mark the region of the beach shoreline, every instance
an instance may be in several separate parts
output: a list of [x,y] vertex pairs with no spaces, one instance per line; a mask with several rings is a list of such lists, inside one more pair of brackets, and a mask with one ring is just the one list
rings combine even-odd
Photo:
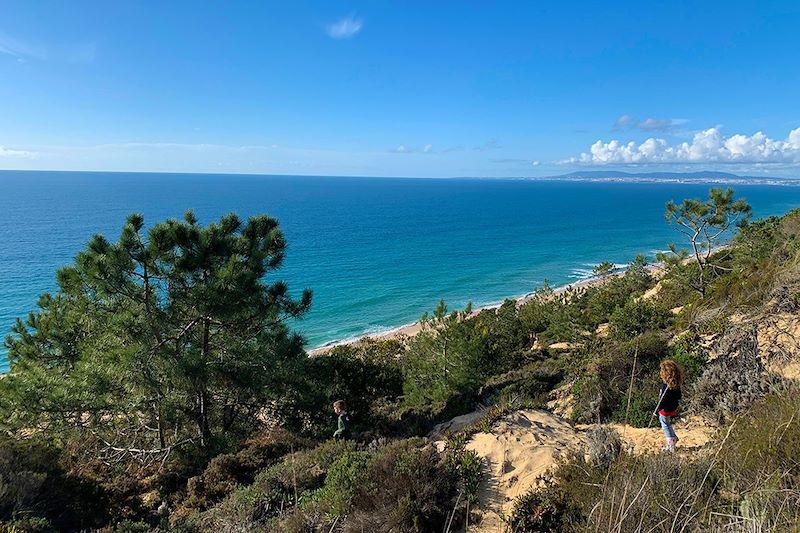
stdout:
[[[309,356],[315,356],[322,355],[339,346],[357,345],[365,340],[377,341],[403,337],[412,337],[420,332],[421,326],[420,320],[412,323],[389,329],[383,332],[373,333],[327,343],[307,351]],[[579,279],[573,283],[564,284],[553,288],[552,295],[558,295],[574,289],[584,289],[599,286],[612,279],[624,275],[629,265],[617,268],[608,274],[591,276],[586,278]],[[515,301],[517,306],[521,305],[535,297],[543,287],[521,296],[507,298],[499,302],[482,306],[471,311],[473,316],[481,311],[499,308],[507,300]],[[647,264],[644,268],[658,279],[664,271],[664,263],[657,262]],[[725,243],[712,248],[711,253],[716,253],[728,248],[729,244]],[[694,259],[690,256],[683,261],[690,262]]]
[[[387,340],[404,337],[412,337],[419,333],[421,329],[420,320],[376,333],[368,333],[360,336],[329,342],[306,351],[309,356],[316,356],[323,355],[337,347],[357,345],[366,340],[373,341]],[[603,276],[594,276],[576,280],[575,282],[562,285],[553,288],[553,295],[562,294],[570,290],[591,288],[601,285],[607,281],[625,273],[627,267],[623,267]],[[517,306],[522,305],[536,296],[541,288],[520,296],[506,298],[499,302],[482,306],[473,310],[473,315],[485,310],[498,309],[506,301],[510,300],[515,301]],[[659,269],[659,265],[648,265],[647,269],[654,273]]]

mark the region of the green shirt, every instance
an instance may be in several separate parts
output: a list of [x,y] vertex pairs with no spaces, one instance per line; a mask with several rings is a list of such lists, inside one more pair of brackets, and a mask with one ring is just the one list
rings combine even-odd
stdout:
[[346,411],[342,411],[338,417],[338,429],[334,434],[334,438],[341,439],[345,439],[350,437],[350,419],[349,415]]

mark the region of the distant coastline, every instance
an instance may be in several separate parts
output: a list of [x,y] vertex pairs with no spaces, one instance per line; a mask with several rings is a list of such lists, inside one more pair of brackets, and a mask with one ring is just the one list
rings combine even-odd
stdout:
[[540,180],[548,180],[572,182],[619,183],[658,183],[691,184],[754,185],[788,186],[793,187],[800,186],[800,178],[761,176],[744,176],[723,172],[704,171],[680,173],[676,172],[652,172],[634,173],[618,171],[580,171],[567,174],[548,177],[530,177],[521,179]]
[[752,185],[794,187],[800,187],[800,179],[790,178],[744,177],[730,178],[726,177],[714,178],[680,178],[630,177],[622,176],[620,177],[548,177],[538,178],[532,177],[519,179],[527,180],[601,183],[627,183],[632,184],[637,183],[674,184],[712,185],[716,184],[723,185]]
[[385,175],[381,176],[359,175],[334,176],[323,174],[289,174],[186,172],[128,171],[118,171],[30,170],[0,169],[0,176],[16,174],[69,178],[77,176],[132,176],[161,178],[165,176],[176,178],[217,177],[260,178],[336,178],[374,180],[410,179],[418,180],[508,180],[611,183],[667,183],[701,185],[705,184],[754,185],[766,185],[800,187],[800,174],[795,177],[755,176],[745,176],[724,172],[705,171],[691,172],[649,172],[635,173],[620,171],[579,171],[561,175],[543,176],[467,176],[460,175],[446,176],[421,176]]

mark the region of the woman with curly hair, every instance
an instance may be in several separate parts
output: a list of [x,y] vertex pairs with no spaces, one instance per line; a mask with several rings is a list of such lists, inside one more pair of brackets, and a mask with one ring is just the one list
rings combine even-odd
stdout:
[[666,444],[664,450],[670,452],[675,452],[675,447],[678,439],[672,427],[671,418],[677,415],[679,403],[681,399],[681,387],[683,383],[684,375],[683,369],[674,360],[665,360],[660,363],[660,377],[663,382],[659,387],[659,401],[656,407],[656,411],[659,416],[659,420],[665,436]]

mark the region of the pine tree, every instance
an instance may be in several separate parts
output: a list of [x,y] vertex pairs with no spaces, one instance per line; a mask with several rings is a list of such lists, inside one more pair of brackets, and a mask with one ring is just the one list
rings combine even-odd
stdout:
[[658,256],[659,260],[668,264],[676,265],[691,257],[698,270],[697,278],[689,281],[696,291],[703,297],[711,275],[726,268],[713,260],[713,255],[724,238],[729,237],[730,230],[747,222],[751,215],[751,206],[743,199],[734,200],[734,189],[711,188],[708,200],[684,199],[679,205],[671,201],[666,204],[665,217],[669,223],[675,224],[679,232],[686,236],[691,246],[691,252],[679,251],[675,245],[669,245],[674,257],[669,257],[664,254]]
[[286,284],[269,275],[281,266],[287,245],[275,219],[258,215],[244,223],[234,214],[225,215],[218,223],[201,226],[191,211],[181,220],[168,220],[145,231],[142,215],[130,215],[116,244],[97,234],[71,265],[58,271],[58,293],[41,297],[38,310],[25,321],[18,320],[13,335],[6,339],[12,370],[0,384],[0,414],[5,415],[7,429],[34,428],[57,435],[74,432],[104,460],[164,457],[177,446],[193,444],[208,450],[218,437],[242,435],[252,428],[269,402],[281,396],[291,384],[292,368],[304,359],[302,339],[287,328],[287,319],[301,317],[310,306],[311,294],[307,289],[298,300],[290,298]]

